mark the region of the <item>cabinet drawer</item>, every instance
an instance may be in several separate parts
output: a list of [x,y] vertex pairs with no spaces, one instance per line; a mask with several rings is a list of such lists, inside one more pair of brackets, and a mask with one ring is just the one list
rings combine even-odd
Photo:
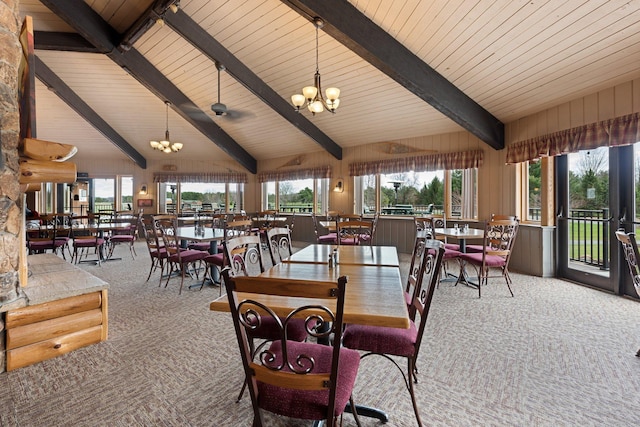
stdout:
[[38,322],[94,309],[102,307],[102,292],[93,292],[92,293],[71,297],[17,309],[7,312],[5,320],[5,328],[9,329],[24,325]]
[[8,350],[68,334],[90,328],[102,324],[102,312],[98,307],[97,309],[25,325],[6,330],[6,349]]
[[101,341],[103,325],[99,325],[80,331],[13,349],[7,351],[6,356],[7,366],[6,370],[9,371],[23,367],[67,353],[88,345],[99,343]]

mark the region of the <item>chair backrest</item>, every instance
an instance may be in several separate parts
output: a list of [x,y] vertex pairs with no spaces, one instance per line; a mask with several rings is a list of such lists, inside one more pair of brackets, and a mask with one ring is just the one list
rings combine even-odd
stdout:
[[435,228],[446,228],[446,219],[444,215],[442,214],[432,214],[427,218],[430,218],[433,222],[434,229]]
[[435,232],[436,224],[435,226],[436,221],[432,218],[430,217],[425,217],[427,218],[422,218],[421,221],[423,226],[423,230],[427,233],[427,238],[431,239],[435,239],[436,234]]
[[258,274],[264,271],[264,265],[262,259],[261,240],[259,235],[250,234],[252,235],[241,235],[229,238],[225,241],[225,250],[228,263],[234,276],[245,275],[255,272]]
[[514,219],[506,219],[502,220],[490,220],[485,225],[483,248],[483,254],[488,255],[500,256],[505,259],[505,265],[507,265],[510,258],[512,249],[516,238],[519,225],[519,221]]
[[275,227],[267,230],[267,238],[272,264],[275,265],[281,262],[283,258],[291,257],[292,253],[292,246],[290,229],[286,227]]
[[177,233],[177,217],[172,215],[158,215],[153,217],[158,238],[162,243],[169,256],[177,255],[177,261],[181,264],[181,248]]
[[[414,295],[419,289],[419,280],[422,280],[419,276],[425,252],[425,247],[428,236],[427,231],[423,229],[421,230],[417,230],[412,253],[405,291],[407,295],[410,295],[412,301]],[[409,314],[412,321],[415,317],[415,310],[410,310]]]
[[314,228],[314,232],[316,237],[316,239],[321,235],[319,232],[319,226],[318,219],[315,213],[313,211],[312,213],[312,219]]
[[622,245],[623,251],[636,292],[640,297],[640,267],[638,263],[640,262],[640,255],[634,233],[627,233],[621,229],[615,232],[616,237]]
[[238,236],[251,234],[252,226],[252,221],[249,219],[243,219],[239,220],[228,221],[224,226],[226,238],[230,238]]
[[[277,389],[291,389],[303,391],[322,391],[328,393],[326,419],[333,419],[335,412],[335,400],[338,383],[338,366],[340,357],[345,293],[347,278],[342,276],[335,282],[321,282],[257,277],[230,277],[228,269],[223,269],[223,275],[246,378],[258,424],[262,425],[259,407],[259,383],[271,385]],[[320,339],[326,339],[333,333],[330,369],[326,368],[328,364],[315,360],[306,353],[297,352],[287,339],[288,324],[295,318],[304,318],[308,335]],[[251,354],[249,332],[264,322],[263,318],[272,320],[280,332],[278,339],[267,345],[257,348],[255,358]],[[294,309],[283,312],[272,308],[264,301],[271,296],[281,296],[299,298],[310,301]],[[238,296],[240,292],[253,294],[251,299],[240,300]],[[305,349],[321,344],[303,343],[301,347]],[[333,306],[335,301],[335,310],[328,309]]]
[[344,241],[355,239],[354,243],[359,244],[360,241],[365,241],[371,245],[372,236],[373,222],[365,220],[351,220],[347,221],[338,222],[337,235],[339,245],[344,243]]
[[414,292],[412,300],[412,305],[408,312],[414,312],[414,321],[415,319],[415,313],[418,313],[420,318],[420,324],[416,326],[418,331],[415,346],[415,361],[417,359],[431,304],[436,287],[440,279],[440,271],[445,250],[444,243],[440,241],[431,239],[425,240],[425,249],[421,267],[418,273],[419,277],[419,281],[416,292]]
[[158,254],[159,249],[161,248],[161,244],[159,240],[158,235],[154,226],[154,220],[150,217],[145,217],[141,216],[139,219],[139,227],[142,231],[144,237],[150,254]]
[[493,214],[492,212],[491,216],[491,220],[517,220],[517,216],[513,215]]
[[360,220],[362,219],[362,215],[360,214],[339,214],[338,217],[338,221],[345,221]]

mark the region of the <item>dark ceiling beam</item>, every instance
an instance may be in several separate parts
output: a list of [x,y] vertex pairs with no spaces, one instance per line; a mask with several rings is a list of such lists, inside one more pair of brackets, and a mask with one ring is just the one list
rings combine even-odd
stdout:
[[68,0],[64,1],[46,0],[41,0],[42,3],[60,17],[83,37],[101,51],[107,52],[108,56],[159,98],[172,104],[172,108],[193,126],[244,167],[251,173],[257,173],[257,161],[207,115],[203,112],[167,78],[139,53],[134,49],[124,52],[116,49],[120,42],[120,36],[86,3],[82,0]]
[[505,148],[504,135],[504,124],[464,93],[363,14],[346,0],[281,0],[310,21],[315,17],[323,18],[325,24],[323,30],[367,61],[425,101],[495,149],[499,150]]
[[212,60],[220,63],[225,66],[227,72],[251,92],[301,131],[314,140],[323,148],[338,160],[342,160],[342,148],[318,128],[308,119],[301,114],[296,112],[292,105],[278,94],[230,52],[194,21],[184,12],[179,9],[177,13],[166,12],[165,17],[165,23],[208,57]]
[[155,0],[125,33],[118,46],[118,49],[122,51],[126,51],[130,50],[137,40],[154,25],[157,19],[163,17],[171,4],[176,3],[176,0]]
[[107,123],[66,84],[36,55],[35,58],[35,73],[38,79],[50,89],[68,105],[103,135],[111,141],[126,155],[140,167],[146,170],[146,158],[143,156],[134,148],[116,131]]
[[77,33],[61,32],[52,32],[34,31],[34,46],[36,50],[70,51],[75,52],[104,53],[106,52],[102,52]]

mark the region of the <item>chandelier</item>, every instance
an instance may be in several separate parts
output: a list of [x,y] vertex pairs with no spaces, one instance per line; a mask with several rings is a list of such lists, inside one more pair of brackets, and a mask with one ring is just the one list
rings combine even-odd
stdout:
[[167,153],[177,152],[183,148],[183,144],[178,142],[171,143],[169,133],[168,115],[170,103],[171,102],[165,101],[166,109],[166,124],[165,139],[160,141],[152,140],[150,142],[151,148]]
[[317,17],[313,20],[316,30],[316,71],[314,77],[314,85],[302,88],[302,94],[294,94],[291,98],[293,104],[296,108],[297,113],[305,104],[313,116],[317,113],[323,112],[325,108],[334,114],[340,103],[339,97],[341,91],[335,87],[331,87],[326,90],[326,101],[322,94],[321,81],[321,76],[319,72],[318,59],[318,30],[323,27],[324,23],[321,18]]

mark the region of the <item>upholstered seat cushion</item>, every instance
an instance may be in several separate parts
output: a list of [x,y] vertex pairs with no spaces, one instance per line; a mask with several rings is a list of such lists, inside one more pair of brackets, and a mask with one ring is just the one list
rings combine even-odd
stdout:
[[75,239],[74,242],[74,246],[77,247],[89,247],[102,246],[105,242],[106,241],[102,238],[97,238],[99,239]]
[[482,253],[484,248],[484,246],[483,245],[473,244],[471,245],[466,245],[465,250],[468,253]]
[[163,259],[168,257],[168,252],[167,254],[166,248],[162,247],[161,248],[154,250],[152,250],[150,254],[151,254],[152,257],[160,258],[164,258]]
[[[505,265],[505,260],[503,257],[495,255],[485,255],[485,265],[492,267],[501,267]],[[465,261],[473,263],[478,265],[482,263],[483,253],[466,253],[462,254],[460,258]]]
[[[265,410],[278,414],[301,419],[320,420],[325,418],[328,404],[328,389],[320,391],[315,390],[309,391],[285,388],[258,382],[258,405]],[[349,400],[356,378],[360,360],[359,353],[353,350],[342,348],[340,352],[340,359],[335,404],[335,415],[341,414]],[[333,347],[312,343],[287,341],[287,349],[290,361],[294,361],[297,355],[304,354],[313,358],[316,362],[314,373],[330,373]],[[270,348],[277,356],[276,363],[280,363],[282,359],[282,346],[280,341],[275,341]]]
[[415,324],[412,320],[408,329],[351,324],[346,327],[343,336],[343,345],[348,348],[358,350],[382,354],[387,354],[406,357],[412,356],[415,351],[415,345],[417,337],[417,329]]
[[[247,330],[248,335],[253,338],[258,338],[268,340],[278,340],[281,336],[281,331],[274,318],[269,316],[262,316],[261,321],[262,322],[259,328],[252,330]],[[287,327],[287,339],[294,341],[304,341],[308,336],[305,326],[304,319],[291,319]]]
[[443,255],[443,259],[446,260],[460,257],[463,253],[459,251],[455,250],[447,249],[445,247],[445,251]]
[[460,246],[459,244],[449,243],[445,243],[445,249],[451,250],[460,251]]
[[130,243],[134,241],[135,240],[135,236],[131,235],[114,235],[109,239],[111,242],[122,243]]
[[357,237],[349,237],[345,238],[341,238],[340,240],[340,244],[343,245],[359,245],[359,241]]
[[204,257],[203,260],[208,263],[211,264],[222,267],[224,263],[224,254],[222,253],[218,253],[214,254],[211,254]]
[[333,243],[337,242],[337,234],[335,233],[327,233],[329,234],[318,236],[318,238],[317,238],[319,243]]
[[53,249],[55,248],[55,244],[54,240],[33,240],[28,242],[28,247],[32,250],[40,250]]
[[190,249],[209,252],[210,247],[210,243],[208,242],[193,242],[188,245],[189,250]]
[[[181,251],[179,256],[182,263],[188,263],[203,259],[205,254],[201,251],[193,250],[184,250],[186,251]],[[168,258],[172,262],[179,262],[178,254],[173,254]]]

